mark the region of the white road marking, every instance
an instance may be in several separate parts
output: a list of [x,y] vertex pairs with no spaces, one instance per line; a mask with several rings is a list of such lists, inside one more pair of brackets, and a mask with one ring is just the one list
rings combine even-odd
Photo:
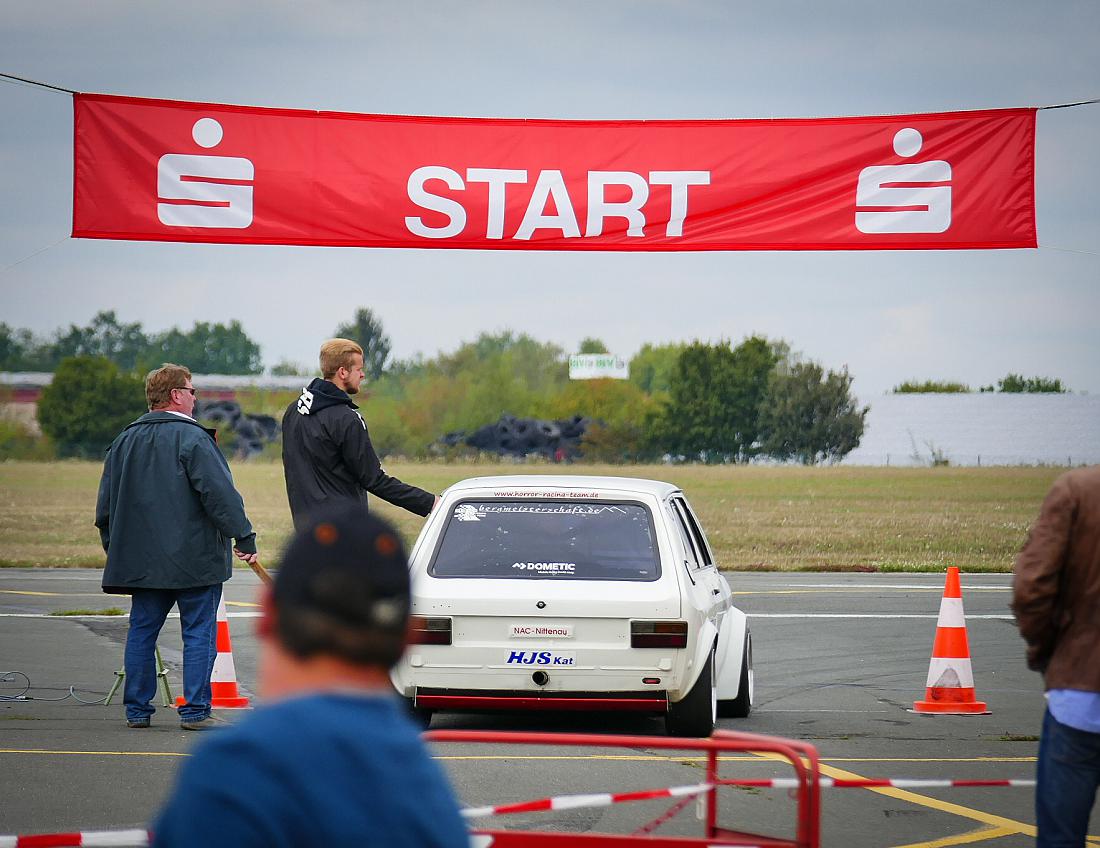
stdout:
[[[795,618],[818,619],[930,619],[934,620],[938,619],[938,614],[885,614],[845,613],[748,613],[747,618]],[[979,614],[964,616],[969,620],[996,620],[1015,621],[1014,616],[1002,614]]]

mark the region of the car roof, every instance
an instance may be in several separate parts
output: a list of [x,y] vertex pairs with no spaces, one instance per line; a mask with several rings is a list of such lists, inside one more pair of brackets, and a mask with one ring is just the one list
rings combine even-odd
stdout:
[[468,478],[457,482],[447,489],[448,493],[490,489],[505,490],[518,492],[527,489],[540,493],[558,489],[574,491],[583,490],[592,492],[609,491],[650,495],[661,498],[679,491],[680,487],[667,482],[641,478],[587,475],[552,474],[548,475],[504,475]]

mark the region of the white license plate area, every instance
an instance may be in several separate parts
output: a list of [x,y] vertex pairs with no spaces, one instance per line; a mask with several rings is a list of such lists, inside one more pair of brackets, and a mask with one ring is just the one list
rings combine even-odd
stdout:
[[509,625],[509,638],[516,639],[538,639],[542,640],[569,639],[573,638],[574,629],[572,624],[560,624],[525,622],[514,622]]
[[535,648],[533,649],[517,649],[506,652],[502,658],[504,665],[511,667],[541,667],[546,668],[555,667],[559,668],[564,667],[576,666],[576,656],[574,652],[543,648]]

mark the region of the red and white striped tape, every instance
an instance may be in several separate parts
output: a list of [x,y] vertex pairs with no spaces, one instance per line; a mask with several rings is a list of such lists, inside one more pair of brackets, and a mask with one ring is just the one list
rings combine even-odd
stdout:
[[698,784],[613,794],[609,793],[587,794],[551,797],[518,803],[462,809],[461,814],[466,819],[528,812],[610,806],[612,804],[661,798],[676,798],[701,794],[713,788],[713,784]]
[[0,835],[0,848],[91,848],[144,848],[149,845],[150,835],[147,830],[121,830],[117,831],[98,831],[29,835]]
[[[822,788],[868,788],[885,787],[915,789],[960,787],[1034,787],[1037,781],[1028,779],[986,780],[912,779],[845,779],[819,778],[818,785]],[[719,784],[749,787],[794,789],[800,785],[797,778],[722,780]]]
[[[463,818],[474,818],[530,812],[607,806],[619,803],[669,797],[682,797],[701,794],[713,788],[714,784],[699,784],[616,794],[607,793],[559,796],[509,804],[462,809]],[[819,778],[820,788],[903,788],[914,789],[980,787],[1034,787],[1037,781],[1028,779],[963,780],[941,779],[845,779]],[[735,779],[719,781],[719,785],[725,785],[760,788],[797,789],[799,785],[798,778],[776,778],[772,779]]]
[[[701,794],[714,788],[714,784],[704,783],[622,793],[605,793],[558,796],[517,803],[463,809],[460,814],[467,819],[528,812],[601,807],[619,803],[666,798],[681,798]],[[124,830],[28,835],[0,835],[0,848],[145,848],[150,844],[149,832],[142,830]],[[884,787],[910,789],[981,787],[1034,787],[1037,781],[1028,779],[963,780],[941,779],[845,779],[819,778],[820,788],[875,788]],[[797,778],[721,780],[719,785],[785,789],[796,789],[800,786]]]

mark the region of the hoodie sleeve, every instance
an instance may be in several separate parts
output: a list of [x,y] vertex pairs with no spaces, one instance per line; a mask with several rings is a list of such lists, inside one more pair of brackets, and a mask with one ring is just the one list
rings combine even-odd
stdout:
[[[199,495],[204,509],[212,522],[224,537],[241,540],[254,536],[254,532],[245,512],[242,498],[235,488],[228,465],[212,439],[204,435],[185,448],[181,458],[192,486]],[[238,547],[253,554],[255,550],[248,551],[242,546]]]
[[434,505],[435,495],[386,474],[373,447],[365,422],[359,414],[349,407],[342,411],[337,424],[339,439],[344,460],[364,489],[383,500],[421,516],[427,516]]

